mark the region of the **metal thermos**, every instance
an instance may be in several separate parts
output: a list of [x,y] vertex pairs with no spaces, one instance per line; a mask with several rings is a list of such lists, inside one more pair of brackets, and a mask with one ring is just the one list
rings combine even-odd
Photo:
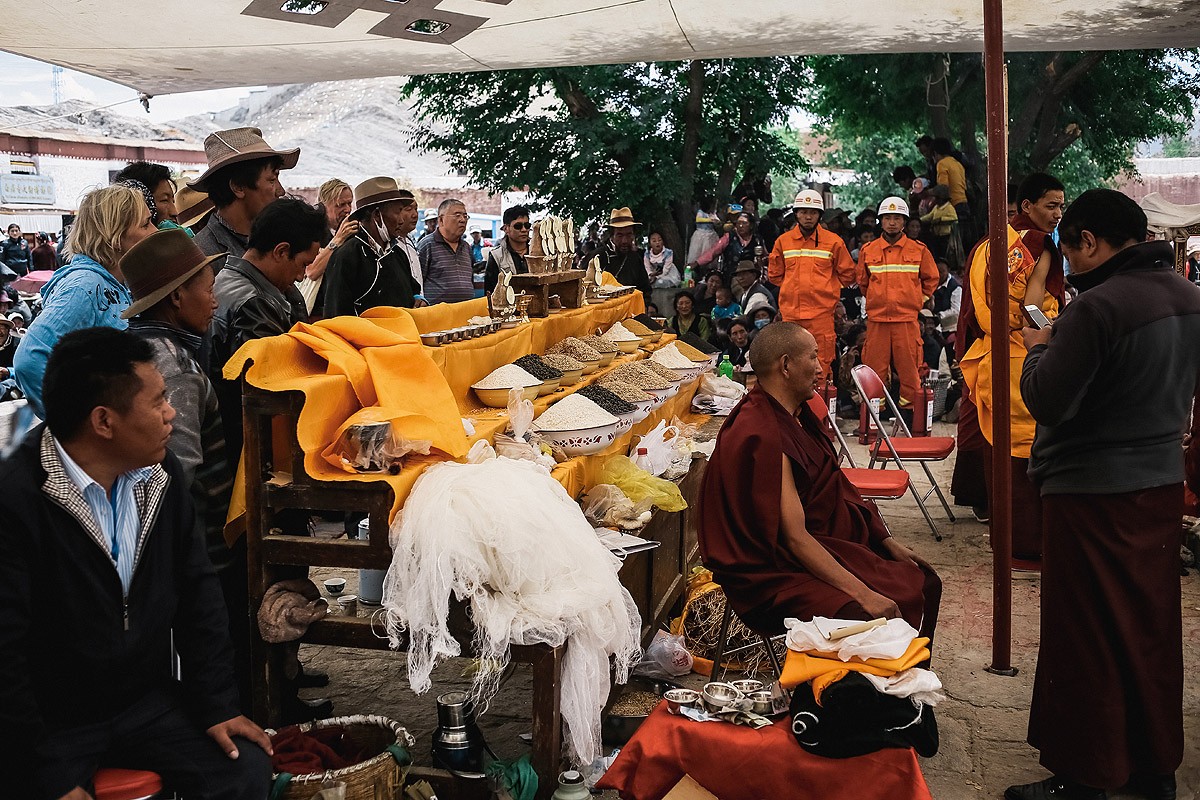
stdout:
[[479,770],[482,739],[475,724],[468,696],[465,692],[455,691],[440,695],[437,699],[438,726],[434,734],[432,746],[435,763],[453,771],[464,772],[474,772]]
[[590,797],[590,793],[584,782],[584,778],[578,771],[568,770],[559,775],[559,786],[552,796],[552,800],[583,800]]

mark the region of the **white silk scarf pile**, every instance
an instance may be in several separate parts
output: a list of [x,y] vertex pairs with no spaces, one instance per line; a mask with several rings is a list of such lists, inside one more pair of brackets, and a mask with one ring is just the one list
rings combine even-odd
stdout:
[[398,647],[403,630],[409,632],[408,673],[412,689],[419,694],[429,690],[431,672],[442,659],[460,655],[460,647],[447,628],[451,595],[469,603],[475,628],[473,647],[486,666],[477,672],[472,690],[476,708],[483,709],[495,693],[512,644],[567,646],[562,669],[561,704],[571,759],[577,764],[589,764],[599,752],[600,715],[610,689],[610,656],[614,656],[617,681],[623,684],[639,655],[640,617],[632,598],[616,578],[620,562],[600,543],[578,505],[542,466],[501,457],[474,464],[442,463],[424,471],[390,530],[393,559],[385,580],[383,600],[392,647]]

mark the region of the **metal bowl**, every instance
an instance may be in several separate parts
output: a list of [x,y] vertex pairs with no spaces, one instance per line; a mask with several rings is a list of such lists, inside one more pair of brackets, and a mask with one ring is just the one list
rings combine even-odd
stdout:
[[736,689],[746,695],[763,690],[764,686],[763,682],[755,679],[742,679],[744,680],[733,681],[729,683]]
[[711,682],[704,685],[701,695],[704,706],[708,711],[715,713],[723,710],[737,701],[743,699],[744,695],[731,684],[722,682]]
[[760,690],[749,693],[749,698],[753,704],[752,709],[755,713],[765,716],[770,716],[773,711],[772,695],[771,691],[765,690]]
[[668,708],[671,713],[678,714],[681,707],[695,707],[700,702],[700,696],[698,692],[690,689],[673,689],[666,692],[663,696],[668,702]]
[[429,333],[421,334],[420,337],[422,344],[433,347],[439,346],[441,343],[442,334],[439,332],[431,332]]

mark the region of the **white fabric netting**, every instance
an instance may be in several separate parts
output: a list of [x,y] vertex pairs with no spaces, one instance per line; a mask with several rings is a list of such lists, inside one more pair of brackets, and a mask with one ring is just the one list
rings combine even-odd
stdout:
[[384,583],[383,603],[392,647],[398,647],[402,631],[409,631],[408,672],[411,688],[420,695],[431,687],[430,673],[442,659],[460,655],[460,647],[447,628],[451,595],[468,602],[475,627],[473,647],[485,666],[476,673],[472,690],[476,708],[483,709],[495,692],[512,644],[568,644],[562,666],[561,701],[570,758],[577,764],[589,764],[599,752],[601,711],[610,691],[609,656],[614,656],[617,680],[623,684],[640,653],[640,617],[632,598],[616,578],[620,561],[601,544],[579,507],[545,469],[528,461],[497,458],[474,464],[445,463],[428,468],[415,485],[391,532],[393,559]]

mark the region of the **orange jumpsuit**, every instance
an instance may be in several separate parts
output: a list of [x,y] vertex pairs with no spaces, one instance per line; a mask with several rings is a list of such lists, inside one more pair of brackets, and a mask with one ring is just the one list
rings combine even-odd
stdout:
[[902,235],[890,246],[884,238],[875,239],[862,247],[859,254],[858,283],[866,298],[867,336],[862,355],[863,363],[872,368],[886,382],[889,378],[889,367],[894,365],[900,380],[900,406],[911,406],[919,386],[918,370],[922,351],[922,342],[918,317],[920,309],[939,284],[939,274],[933,258],[926,245]]
[[797,226],[777,238],[769,259],[768,278],[779,288],[780,311],[784,320],[800,324],[815,337],[824,376],[829,375],[836,352],[836,336],[834,326],[834,307],[840,300],[840,288],[854,285],[856,281],[855,265],[842,239],[819,223],[811,236],[805,236]]

